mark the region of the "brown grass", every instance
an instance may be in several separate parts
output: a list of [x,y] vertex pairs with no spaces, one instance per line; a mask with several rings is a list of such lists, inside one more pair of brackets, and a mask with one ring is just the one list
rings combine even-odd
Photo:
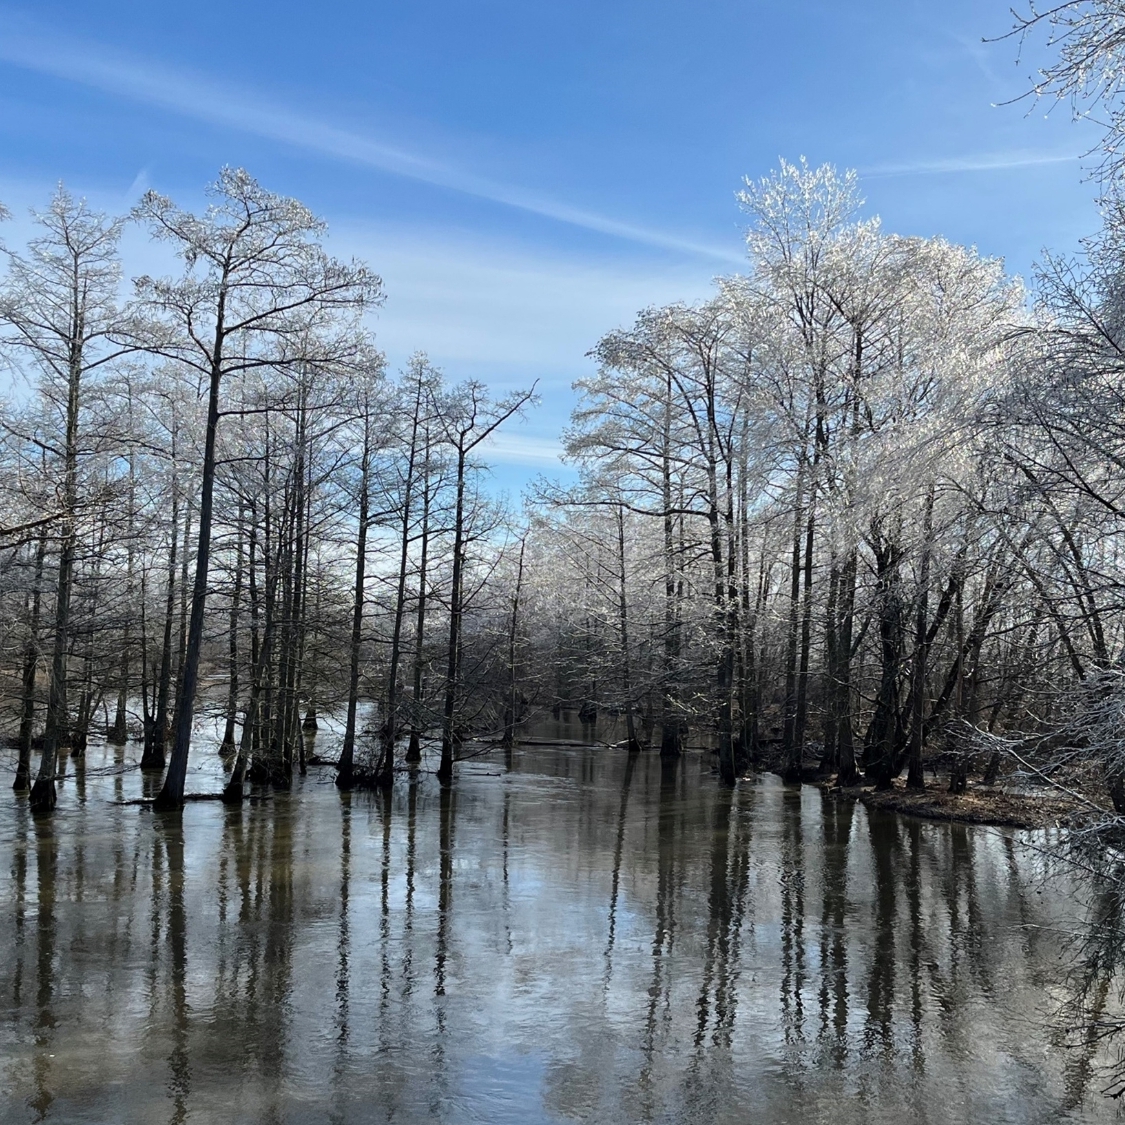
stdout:
[[928,779],[925,791],[908,790],[900,778],[890,790],[878,791],[871,787],[860,786],[844,789],[829,787],[830,791],[848,798],[857,799],[867,806],[928,819],[960,823],[1025,828],[1037,828],[1057,826],[1071,819],[1080,808],[1079,803],[1055,792],[1015,792],[1003,788],[970,783],[965,795],[948,794],[948,778]]

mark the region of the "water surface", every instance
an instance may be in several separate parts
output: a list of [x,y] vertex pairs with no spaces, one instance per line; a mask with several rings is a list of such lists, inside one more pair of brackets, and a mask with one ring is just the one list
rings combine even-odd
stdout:
[[[13,796],[0,803],[0,1121],[261,1123],[364,1122],[738,1122],[1020,1123],[1115,1120],[1114,1104],[1098,1096],[1100,1056],[1062,1051],[1045,1025],[1059,988],[1060,936],[1077,908],[1061,885],[1042,883],[1039,856],[1013,833],[885,816],[765,777],[720,791],[706,756],[689,755],[673,775],[647,754],[634,761],[608,749],[525,747],[464,763],[449,790],[427,774],[399,778],[392,795],[338,795],[327,773],[312,772],[292,790],[230,810],[215,802],[189,804],[179,819],[117,802],[141,794],[141,775],[124,767],[135,753],[92,746],[83,777],[66,780],[55,816],[36,823]],[[191,784],[218,789],[218,760],[203,755]]]

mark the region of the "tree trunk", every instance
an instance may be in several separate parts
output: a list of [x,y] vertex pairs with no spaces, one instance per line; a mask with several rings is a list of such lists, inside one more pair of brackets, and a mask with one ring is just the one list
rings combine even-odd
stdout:
[[757,765],[759,753],[758,711],[759,703],[755,689],[758,675],[756,652],[756,626],[760,611],[764,578],[764,552],[759,561],[756,599],[751,602],[749,523],[748,470],[746,457],[749,443],[748,420],[744,418],[739,486],[739,528],[741,621],[740,626],[738,699],[739,697],[739,745],[744,768]]
[[464,501],[466,454],[463,440],[458,448],[452,580],[450,602],[450,618],[442,734],[441,760],[438,772],[439,779],[445,784],[453,779],[454,725],[458,697],[459,661],[461,637],[461,588],[463,567]]
[[856,585],[858,570],[858,550],[853,542],[846,552],[839,579],[837,626],[836,630],[838,659],[836,665],[835,703],[836,741],[838,760],[837,784],[844,787],[854,786],[859,780],[855,755],[851,708],[851,677],[854,641],[854,618]]
[[274,738],[276,752],[271,759],[274,768],[271,780],[275,788],[288,789],[292,783],[295,753],[301,737],[299,729],[299,711],[297,695],[300,671],[304,578],[306,495],[305,482],[307,458],[307,434],[303,393],[298,411],[296,463],[292,472],[286,556],[281,660],[279,670],[279,695]]
[[876,593],[880,648],[880,679],[874,713],[865,742],[867,776],[874,781],[877,789],[890,789],[895,770],[895,749],[897,738],[899,673],[902,656],[902,611],[899,567],[901,554],[895,543],[886,540],[874,550],[876,564]]
[[298,754],[299,775],[305,776],[307,772],[305,728],[301,716],[301,704],[304,697],[304,681],[308,648],[308,637],[309,563],[313,509],[313,460],[311,446],[307,462],[307,476],[305,494],[305,510],[303,544],[301,552],[300,607],[297,636],[297,654],[292,722],[292,735]]
[[212,354],[206,430],[199,507],[199,528],[197,554],[186,649],[175,712],[175,730],[171,757],[163,786],[154,806],[157,810],[174,810],[182,808],[192,731],[208,584],[220,385],[222,373],[223,313],[224,297],[220,294],[215,343]]
[[118,690],[114,724],[107,734],[107,741],[118,745],[126,743],[128,737],[127,722],[127,708],[132,637],[131,637],[134,567],[135,509],[135,471],[133,454],[129,455],[129,498],[128,519],[126,531],[127,539],[126,599],[127,603],[125,620],[122,630],[122,649],[119,669]]
[[56,802],[55,776],[59,751],[69,734],[69,721],[67,713],[67,671],[69,640],[70,603],[75,547],[75,535],[72,521],[63,531],[60,553],[55,612],[55,630],[43,747],[38,773],[29,798],[31,809],[37,813],[51,812]]
[[804,457],[803,453],[797,474],[790,570],[790,586],[787,624],[785,697],[783,717],[783,753],[785,762],[783,777],[786,782],[800,781],[801,750],[797,742],[797,687],[802,566],[801,546],[802,542]]
[[676,592],[676,559],[671,468],[672,383],[670,373],[666,378],[661,464],[663,521],[664,610],[663,663],[661,678],[661,753],[662,760],[673,760],[681,757],[683,742],[683,724],[678,690],[679,660],[679,619]]
[[418,434],[421,420],[422,382],[418,379],[404,486],[400,527],[400,554],[395,598],[390,659],[385,696],[385,712],[382,726],[380,751],[375,774],[375,783],[382,788],[389,788],[393,782],[394,751],[398,730],[398,679],[402,642],[402,629],[405,613],[407,572],[409,559],[410,527],[418,447]]
[[725,604],[727,582],[724,563],[714,466],[710,467],[711,487],[710,536],[714,583],[714,615],[718,656],[716,664],[716,692],[718,712],[719,768],[721,782],[727,786],[734,786],[736,779],[733,756],[732,694],[733,684],[733,640],[728,633],[727,610]]
[[915,636],[911,699],[911,736],[907,788],[921,790],[925,788],[923,766],[925,697],[928,666],[928,595],[934,498],[934,491],[932,485],[927,496],[924,518],[924,533],[923,552],[920,565],[919,586],[915,623]]
[[27,790],[30,785],[30,770],[35,704],[35,693],[36,673],[39,656],[39,634],[43,572],[46,552],[46,533],[41,533],[38,539],[35,556],[35,566],[28,626],[28,635],[24,656],[21,691],[21,718],[18,739],[18,763],[13,789],[17,791]]
[[794,748],[790,763],[796,762],[798,777],[802,776],[805,743],[808,720],[808,696],[811,636],[813,560],[816,502],[816,462],[815,457],[807,513],[804,550],[800,651],[798,668],[796,704],[794,726]]
[[[626,742],[628,753],[640,753],[641,747],[636,734],[628,629],[627,582],[624,524],[624,506],[619,503],[616,507],[618,570],[617,576],[618,592],[618,609],[621,651],[622,687],[626,724]],[[521,549],[521,575],[522,571],[522,553]]]
[[[238,754],[228,783],[224,790],[223,799],[224,803],[239,803],[243,798],[245,781],[248,775],[253,756],[260,746],[261,706],[265,685],[270,672],[275,619],[267,613],[259,647],[255,644],[255,658],[251,672],[251,686],[240,736]],[[250,574],[254,574],[254,536],[252,523],[251,528],[249,560]],[[270,596],[272,586],[277,582],[276,572],[267,575],[266,592]],[[264,780],[269,780],[267,770]]]
[[526,534],[521,538],[516,583],[509,622],[507,659],[508,669],[507,697],[504,710],[502,745],[510,749],[515,743],[515,728],[520,719],[520,705],[518,695],[517,656],[517,644],[520,606],[523,582]]
[[193,514],[193,503],[189,492],[185,514],[184,531],[180,557],[179,600],[179,619],[175,660],[173,699],[178,699],[184,667],[187,638],[188,599],[187,595],[190,573],[190,545]]
[[370,423],[365,403],[364,433],[361,463],[358,530],[354,576],[352,625],[350,645],[349,688],[346,722],[342,750],[337,767],[336,785],[343,790],[351,788],[354,781],[354,749],[358,700],[360,655],[364,606],[366,549],[369,514]]
[[[313,649],[316,657],[312,663],[311,679],[309,685],[306,711],[302,723],[302,731],[306,734],[313,735],[319,730],[317,715],[319,692],[319,678],[320,672],[319,649]],[[318,580],[316,584],[316,600],[314,608],[314,627],[319,630],[322,621],[321,606],[321,597],[322,583]],[[308,574],[308,566],[305,573]]]
[[97,619],[97,608],[101,561],[104,557],[104,548],[106,527],[104,510],[100,523],[98,539],[94,553],[95,563],[90,585],[92,590],[88,608],[88,620],[83,657],[82,689],[80,694],[76,717],[71,733],[71,756],[77,758],[85,757],[90,723],[98,702],[94,699],[93,674],[95,635],[94,623]]
[[[300,528],[303,506],[302,492],[303,468],[291,470],[287,486],[278,550],[278,562],[282,585],[281,605],[278,626],[279,639],[277,688],[270,730],[269,765],[270,783],[276,789],[289,789],[292,781],[292,736],[293,696],[296,655],[296,627],[299,608]],[[298,450],[302,444],[298,438]]]
[[235,571],[229,622],[228,654],[229,674],[225,728],[219,751],[221,755],[235,752],[235,728],[237,719],[239,684],[239,662],[238,629],[240,602],[243,577],[243,542],[244,506],[240,501],[236,539]]
[[823,748],[820,767],[826,773],[837,773],[839,768],[839,751],[836,706],[839,669],[838,604],[840,581],[840,572],[837,554],[833,548],[830,560],[827,598],[825,608],[825,706],[823,714]]
[[[65,450],[64,509],[61,528],[51,675],[42,752],[39,769],[29,797],[29,806],[34,813],[40,814],[52,811],[57,799],[55,780],[59,748],[68,736],[69,722],[67,711],[67,670],[69,643],[70,611],[77,532],[76,525],[80,378],[82,371],[82,346],[76,334],[71,338],[68,373],[68,393]],[[79,298],[75,294],[76,319]]]
[[[179,535],[179,490],[176,478],[173,473],[171,520],[164,623],[157,693],[156,717],[151,743],[146,742],[141,761],[141,769],[163,769],[166,763],[165,754],[169,720],[169,707],[172,678],[172,651],[176,590],[177,554]],[[173,435],[172,453],[173,463],[175,458],[175,440]]]
[[425,617],[427,605],[427,588],[431,491],[429,475],[429,462],[430,438],[427,430],[425,442],[426,453],[425,474],[423,489],[423,504],[418,577],[418,590],[416,614],[410,737],[405,759],[409,763],[419,763],[422,757],[420,743],[422,728]]

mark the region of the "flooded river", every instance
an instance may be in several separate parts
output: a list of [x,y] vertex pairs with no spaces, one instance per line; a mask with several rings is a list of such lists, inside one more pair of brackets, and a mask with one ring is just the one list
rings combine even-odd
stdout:
[[[443,791],[432,776],[398,777],[392,796],[336,793],[329,771],[312,771],[292,791],[230,810],[215,802],[190,803],[178,819],[119,802],[141,795],[141,774],[114,768],[113,749],[91,747],[84,778],[67,778],[54,817],[34,823],[23,800],[0,798],[0,1121],[264,1123],[364,1122],[833,1123],[1099,1122],[1114,1120],[1114,1104],[1098,1095],[1097,1059],[1059,1049],[1046,1027],[1059,980],[1060,931],[1077,908],[1058,883],[1043,885],[1038,856],[1013,832],[902,820],[763,777],[723,793],[705,756],[691,755],[669,776],[656,758],[601,749],[526,747],[461,764],[454,786]],[[188,787],[218,790],[219,763],[205,755]]]

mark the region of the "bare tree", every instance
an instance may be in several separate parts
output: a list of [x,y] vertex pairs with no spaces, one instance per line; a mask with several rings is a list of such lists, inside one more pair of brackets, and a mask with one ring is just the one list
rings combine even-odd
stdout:
[[455,491],[451,585],[449,599],[449,631],[445,679],[441,761],[438,773],[443,782],[451,781],[453,772],[455,725],[459,686],[461,633],[463,606],[463,579],[466,520],[466,477],[470,454],[504,423],[534,399],[535,389],[513,392],[494,403],[490,401],[485,387],[478,382],[470,381],[456,388],[443,399],[437,422],[455,459]]
[[208,587],[218,426],[222,411],[222,393],[225,380],[271,365],[317,365],[339,356],[341,337],[326,331],[333,317],[350,316],[381,299],[381,281],[364,266],[338,262],[327,255],[316,241],[325,228],[302,204],[267,192],[243,170],[224,169],[212,190],[216,200],[201,217],[179,209],[169,199],[150,192],[137,208],[137,217],[147,222],[155,237],[170,242],[184,261],[185,275],[175,280],[138,279],[138,303],[165,328],[163,338],[148,343],[153,352],[178,361],[197,372],[207,387],[206,435],[199,487],[199,525],[190,616],[183,669],[176,702],[174,739],[170,763],[157,805],[164,810],[182,805],[191,737]]
[[26,256],[7,250],[8,271],[0,293],[0,322],[8,328],[3,343],[38,372],[45,392],[58,411],[57,430],[34,438],[58,467],[58,561],[49,694],[41,762],[29,801],[34,812],[51,812],[57,802],[54,781],[59,750],[68,736],[67,680],[75,554],[80,517],[80,460],[84,451],[82,429],[85,385],[91,376],[134,347],[113,343],[126,326],[116,302],[120,275],[118,244],[124,222],[89,210],[84,201],[76,201],[60,185],[47,210],[34,216],[43,233],[29,241]]

